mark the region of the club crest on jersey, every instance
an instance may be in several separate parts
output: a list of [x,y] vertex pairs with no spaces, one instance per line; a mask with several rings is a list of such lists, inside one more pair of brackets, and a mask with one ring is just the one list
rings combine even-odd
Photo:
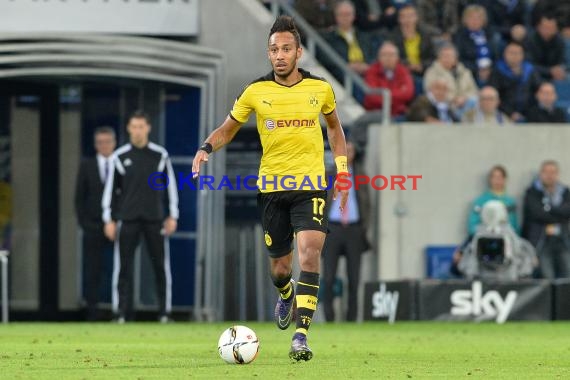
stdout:
[[123,164],[126,168],[126,166],[131,166],[133,162],[132,161],[130,158],[126,158],[123,162]]
[[266,231],[264,236],[266,245],[269,247],[272,245],[272,240],[269,234],[268,235],[268,231],[267,233]]
[[316,108],[319,104],[319,101],[316,95],[315,94],[311,94],[309,97],[309,103],[312,107]]

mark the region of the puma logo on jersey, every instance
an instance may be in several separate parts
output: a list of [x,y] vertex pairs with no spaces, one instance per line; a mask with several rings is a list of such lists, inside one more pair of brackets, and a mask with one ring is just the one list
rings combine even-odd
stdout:
[[264,104],[267,104],[271,109],[272,107],[272,103],[273,101],[262,100],[263,105]]
[[319,223],[319,225],[322,225],[322,220],[325,218],[321,218],[319,219],[315,217],[311,218]]

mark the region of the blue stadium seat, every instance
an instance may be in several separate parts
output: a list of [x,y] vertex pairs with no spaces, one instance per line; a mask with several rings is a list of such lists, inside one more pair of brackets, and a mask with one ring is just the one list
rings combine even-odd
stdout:
[[568,122],[570,122],[570,101],[568,100],[561,100],[559,99],[556,104],[556,106],[564,109],[566,113],[566,117]]
[[556,89],[558,96],[558,100],[555,106],[562,108],[566,111],[567,119],[570,123],[570,80],[563,81],[554,81],[554,85]]
[[451,263],[452,265],[453,254],[457,247],[455,246],[444,245],[446,246],[427,246],[425,250],[426,256],[427,272],[426,274],[428,278],[441,279],[449,279],[451,276],[450,271]]
[[559,101],[570,101],[570,82],[569,80],[565,80],[563,81],[554,81],[553,83],[556,89],[558,96]]

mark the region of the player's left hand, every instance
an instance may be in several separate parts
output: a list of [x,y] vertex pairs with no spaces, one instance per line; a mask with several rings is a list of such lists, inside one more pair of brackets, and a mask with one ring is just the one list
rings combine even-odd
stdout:
[[177,220],[171,217],[167,217],[169,218],[166,218],[163,224],[164,236],[169,236],[175,232],[177,228]]
[[203,150],[198,150],[195,155],[192,166],[193,179],[194,178],[198,177],[200,170],[200,166],[202,162],[207,162],[208,160],[209,154]]
[[345,181],[342,182],[345,183],[345,186],[341,186],[340,190],[336,179],[334,185],[333,190],[333,200],[336,200],[340,192],[341,199],[340,202],[340,210],[343,211],[348,199],[349,191],[349,187],[347,187]]
[[343,211],[346,205],[348,199],[349,191],[348,189],[343,189],[345,190],[339,190],[341,198],[340,203],[340,210]]

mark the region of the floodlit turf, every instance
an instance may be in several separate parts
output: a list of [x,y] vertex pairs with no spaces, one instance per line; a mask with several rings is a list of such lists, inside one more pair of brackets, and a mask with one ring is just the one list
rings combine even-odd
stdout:
[[216,379],[228,378],[287,379],[389,379],[430,378],[453,379],[461,378],[538,379],[570,379],[570,323],[508,323],[504,325],[460,323],[397,323],[391,326],[385,323],[341,324],[313,324],[308,342],[315,354],[311,362],[292,364],[287,357],[292,328],[285,332],[278,330],[273,324],[243,323],[256,331],[261,342],[259,355],[251,365],[226,365],[218,356],[216,347],[219,335],[229,324],[178,323],[168,325],[138,323],[119,325],[109,323],[89,324],[76,324],[16,323],[0,326],[0,379],[178,379],[193,378]]

